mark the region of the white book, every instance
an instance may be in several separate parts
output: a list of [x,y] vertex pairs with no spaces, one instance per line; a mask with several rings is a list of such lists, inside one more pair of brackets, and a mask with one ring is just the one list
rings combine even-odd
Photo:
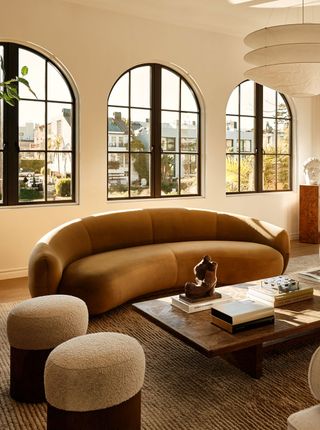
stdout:
[[189,303],[179,297],[179,295],[173,296],[171,298],[171,302],[172,306],[176,307],[188,313],[192,313],[210,309],[214,303],[220,303],[233,300],[231,296],[223,293],[221,298],[211,299],[205,300],[207,301],[202,301],[193,303]]
[[306,278],[314,280],[320,282],[320,268],[315,268],[308,271],[303,271],[299,272],[299,275]]
[[247,299],[241,300],[233,300],[228,302],[222,303],[213,304],[211,311],[212,315],[225,321],[231,324],[238,324],[247,322],[275,315],[274,314],[274,308],[272,305],[261,302],[262,301]]

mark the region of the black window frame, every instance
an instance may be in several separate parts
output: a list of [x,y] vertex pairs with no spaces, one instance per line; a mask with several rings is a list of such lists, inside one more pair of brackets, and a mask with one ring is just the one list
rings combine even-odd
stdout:
[[[241,150],[241,127],[238,126],[238,151],[228,152],[226,143],[226,160],[228,155],[238,155],[239,161],[242,154],[255,155],[255,177],[254,182],[255,186],[255,190],[251,191],[240,191],[240,182],[240,160],[238,163],[238,191],[226,191],[226,195],[250,194],[280,192],[285,192],[292,191],[293,187],[293,174],[292,170],[293,162],[293,147],[292,138],[293,134],[292,125],[292,113],[288,102],[285,95],[276,91],[276,95],[275,104],[276,112],[275,116],[264,116],[263,111],[263,85],[254,82],[254,106],[253,115],[242,115],[240,110],[241,102],[241,85],[250,80],[244,80],[232,91],[238,90],[238,112],[233,114],[231,113],[226,113],[226,119],[229,117],[237,117],[239,126],[241,117],[254,118],[254,128],[255,150],[250,153]],[[263,158],[264,154],[263,145],[263,119],[275,120],[276,125],[275,134],[275,144],[276,152],[273,154],[276,158],[275,181],[276,189],[263,189]],[[290,126],[289,135],[289,154],[284,154],[277,152],[277,145],[278,137],[277,128],[278,120],[283,119],[287,120]],[[289,185],[288,189],[277,189],[277,175],[278,171],[277,164],[277,158],[282,155],[287,155],[289,158]],[[288,114],[285,118],[278,115],[278,95],[280,95],[285,103]]]
[[[29,101],[44,102],[45,106],[45,149],[35,149],[34,152],[44,153],[44,162],[45,172],[43,176],[43,199],[19,201],[19,153],[28,152],[32,152],[32,150],[21,150],[19,146],[19,101],[16,101],[14,107],[7,104],[3,103],[3,196],[2,202],[0,202],[0,207],[17,206],[17,207],[42,205],[43,206],[51,205],[68,204],[76,202],[76,167],[77,163],[76,159],[77,155],[76,150],[76,123],[77,107],[75,94],[67,76],[56,63],[42,53],[28,46],[10,42],[0,42],[0,44],[3,48],[4,70],[7,79],[20,75],[19,66],[19,49],[29,51],[45,60],[45,97],[35,99],[31,97],[21,97],[20,101]],[[47,119],[48,103],[70,104],[72,111],[72,115],[71,146],[70,150],[52,150],[48,149],[47,129],[48,127]],[[71,153],[71,164],[72,168],[71,183],[71,198],[48,199],[47,192],[47,161],[49,153]],[[70,92],[71,102],[56,100],[52,100],[48,98],[48,64],[51,64],[62,76]],[[32,67],[29,67],[29,74],[32,74]]]
[[[109,112],[109,107],[115,107],[128,109],[129,113],[129,124],[130,122],[130,109],[142,109],[141,107],[131,106],[130,96],[128,106],[109,104],[109,99],[115,86],[122,77],[129,72],[129,95],[130,93],[130,72],[139,67],[150,66],[151,70],[150,78],[151,82],[150,89],[151,104],[150,105],[151,121],[150,151],[139,153],[150,153],[151,158],[150,169],[150,196],[130,196],[130,185],[131,155],[130,142],[131,136],[129,130],[129,149],[127,153],[129,154],[128,189],[128,196],[120,197],[111,197],[109,194],[109,178],[108,157],[110,153],[117,153],[109,150],[108,139],[109,132],[108,121],[107,122],[107,201],[118,200],[135,200],[161,198],[180,198],[201,196],[201,144],[201,110],[198,98],[194,90],[188,81],[179,73],[175,70],[165,65],[157,63],[143,63],[129,69],[122,73],[112,86],[107,98],[107,112]],[[161,195],[161,154],[174,154],[179,156],[179,193],[170,195]],[[176,112],[179,114],[179,150],[175,152],[170,153],[170,151],[162,152],[161,145],[161,111]],[[162,109],[161,104],[161,69],[165,69],[176,75],[179,79],[179,109]],[[197,193],[189,194],[181,194],[181,154],[194,155],[198,156],[197,175]],[[181,151],[181,114],[185,113],[198,114],[198,119],[197,140],[198,144],[197,151]],[[193,95],[197,108],[197,112],[184,110],[181,109],[181,82],[184,82]]]

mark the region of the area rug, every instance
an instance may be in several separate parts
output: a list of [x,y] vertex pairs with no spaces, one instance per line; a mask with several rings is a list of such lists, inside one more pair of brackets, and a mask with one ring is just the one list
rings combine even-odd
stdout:
[[[252,379],[220,358],[207,358],[182,343],[138,314],[128,305],[119,308],[90,322],[89,332],[110,331],[126,333],[138,339],[144,348],[147,366],[142,398],[142,430],[276,430],[286,429],[286,419],[291,413],[315,404],[307,385],[307,373],[309,361],[313,352],[319,345],[315,342],[286,352],[267,354],[264,361],[264,376],[259,380]],[[6,318],[13,304],[2,304],[0,310],[0,429],[42,430],[46,428],[46,404],[30,405],[15,402],[9,396],[9,348],[6,336]]]

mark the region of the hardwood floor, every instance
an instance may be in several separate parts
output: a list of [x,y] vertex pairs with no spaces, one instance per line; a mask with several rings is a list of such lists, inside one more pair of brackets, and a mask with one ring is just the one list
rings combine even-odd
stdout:
[[[26,276],[22,278],[18,278],[5,280],[0,280],[0,303],[12,302],[15,301],[24,300],[31,297],[28,288],[28,281]],[[291,257],[298,257],[307,255],[318,254],[319,252],[319,244],[313,244],[301,243],[296,240],[291,242]]]

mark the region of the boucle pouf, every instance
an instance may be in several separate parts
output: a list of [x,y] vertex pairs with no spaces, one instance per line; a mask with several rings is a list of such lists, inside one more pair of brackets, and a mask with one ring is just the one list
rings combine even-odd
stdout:
[[14,307],[8,315],[7,324],[7,333],[10,346],[10,395],[16,400],[24,402],[40,402],[45,401],[44,384],[44,368],[47,357],[54,348],[61,343],[71,338],[85,334],[88,327],[88,310],[84,300],[68,295],[47,295],[23,301]]
[[[320,430],[320,405],[316,405],[311,407],[297,412],[289,416],[288,420],[288,430]],[[310,390],[312,394],[316,400],[320,401],[320,346],[313,354],[309,366],[308,375],[308,379]]]
[[45,368],[45,393],[48,404],[47,429],[82,430],[86,429],[135,430],[140,429],[141,423],[141,389],[143,384],[145,371],[145,358],[143,350],[137,340],[127,335],[116,333],[96,333],[78,337],[65,342],[54,349],[48,357]]

